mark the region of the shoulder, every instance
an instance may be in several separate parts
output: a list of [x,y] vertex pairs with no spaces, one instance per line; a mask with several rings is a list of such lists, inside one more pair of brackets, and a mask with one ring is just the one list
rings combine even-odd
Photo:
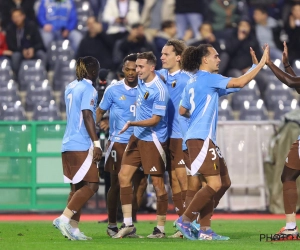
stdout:
[[193,75],[195,74],[190,73],[192,72],[185,71],[181,70],[183,71],[180,71],[179,76],[180,78],[185,79],[189,79],[195,76]]

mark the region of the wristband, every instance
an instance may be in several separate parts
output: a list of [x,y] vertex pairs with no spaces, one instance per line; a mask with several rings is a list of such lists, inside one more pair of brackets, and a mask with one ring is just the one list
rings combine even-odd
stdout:
[[291,67],[291,65],[289,64],[286,66],[284,66],[285,69],[289,67]]
[[93,141],[94,148],[95,147],[97,147],[101,149],[100,142],[98,139],[97,141]]

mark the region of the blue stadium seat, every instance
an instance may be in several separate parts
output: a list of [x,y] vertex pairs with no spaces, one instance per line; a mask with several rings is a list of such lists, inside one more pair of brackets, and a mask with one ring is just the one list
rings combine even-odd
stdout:
[[233,120],[234,120],[231,107],[230,107],[228,99],[224,98],[221,100],[219,100],[218,118],[218,120],[222,121]]
[[288,100],[284,101],[280,100],[275,107],[274,112],[274,120],[281,120],[285,114],[293,110],[298,109],[299,109],[299,107],[298,103],[296,99],[291,99],[293,100]]
[[53,90],[57,91],[58,90],[64,91],[65,86],[76,79],[76,72],[75,65],[76,67],[76,62],[74,59],[70,61],[60,61],[56,64],[54,69],[53,84]]
[[36,107],[34,110],[33,119],[35,120],[44,121],[48,121],[61,120],[61,117],[58,111],[58,109],[56,105],[54,100],[49,101],[51,102],[43,102],[36,106]]
[[3,103],[1,106],[0,116],[1,120],[8,121],[22,121],[27,120],[23,106],[21,105],[21,101],[17,101],[15,102],[11,102]]
[[262,99],[258,99],[260,100],[250,102],[248,101],[244,101],[242,108],[240,110],[240,120],[255,121],[268,120],[268,114],[266,108]]
[[44,102],[49,102],[54,99],[51,88],[47,85],[48,86],[39,87],[35,88],[35,87],[31,89],[27,92],[25,104],[25,110],[28,111],[33,111],[35,105],[37,105]]

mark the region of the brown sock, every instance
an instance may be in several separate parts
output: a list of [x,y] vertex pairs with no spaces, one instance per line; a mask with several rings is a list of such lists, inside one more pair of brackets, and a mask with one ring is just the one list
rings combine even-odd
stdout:
[[86,185],[84,186],[75,192],[75,193],[68,204],[67,206],[75,215],[80,209],[81,211],[82,206],[94,195],[94,191],[88,186]]
[[166,215],[168,207],[168,196],[167,194],[163,194],[165,195],[157,196],[157,215]]
[[183,204],[183,214],[186,208],[186,202],[185,204],[187,190],[185,190],[181,192],[181,197]]
[[108,218],[108,222],[111,223],[116,223],[117,219],[118,205],[118,200],[120,196],[119,191],[112,190],[112,188],[110,188],[107,195],[107,204]]
[[297,190],[296,182],[294,181],[288,181],[283,183],[283,196],[284,204],[285,214],[289,214],[296,213],[296,206],[298,197]]
[[186,208],[189,206],[194,197],[198,191],[187,190],[186,192],[185,205]]
[[180,216],[183,214],[183,209],[182,194],[180,191],[179,193],[173,194],[172,198],[175,208],[176,213]]
[[201,229],[206,229],[210,228],[211,224],[211,218],[213,213],[214,207],[214,199],[212,198],[202,209],[200,212],[200,215],[198,219],[198,223],[201,225]]
[[221,187],[214,197],[214,207],[215,209],[218,205],[220,200],[224,195],[231,185],[231,183],[230,179],[228,175],[224,175],[226,176],[221,176],[221,181],[222,185]]
[[216,193],[210,186],[206,185],[206,186],[200,189],[196,194],[190,204],[187,208],[184,214],[186,217],[190,219],[190,221],[193,221],[195,214],[196,213],[200,212],[207,203],[210,202],[213,197]]

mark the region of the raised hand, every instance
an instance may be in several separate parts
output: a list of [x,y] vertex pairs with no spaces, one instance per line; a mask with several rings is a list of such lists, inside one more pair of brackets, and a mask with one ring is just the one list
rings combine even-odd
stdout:
[[265,44],[262,49],[263,49],[264,52],[260,62],[263,62],[267,65],[271,63],[270,56],[270,49],[268,44]]
[[252,59],[252,63],[254,64],[258,64],[258,62],[255,52],[252,48],[251,46],[250,48],[250,54]]
[[284,66],[285,66],[289,65],[288,54],[288,50],[285,40],[283,44],[284,47],[282,55],[282,61]]

